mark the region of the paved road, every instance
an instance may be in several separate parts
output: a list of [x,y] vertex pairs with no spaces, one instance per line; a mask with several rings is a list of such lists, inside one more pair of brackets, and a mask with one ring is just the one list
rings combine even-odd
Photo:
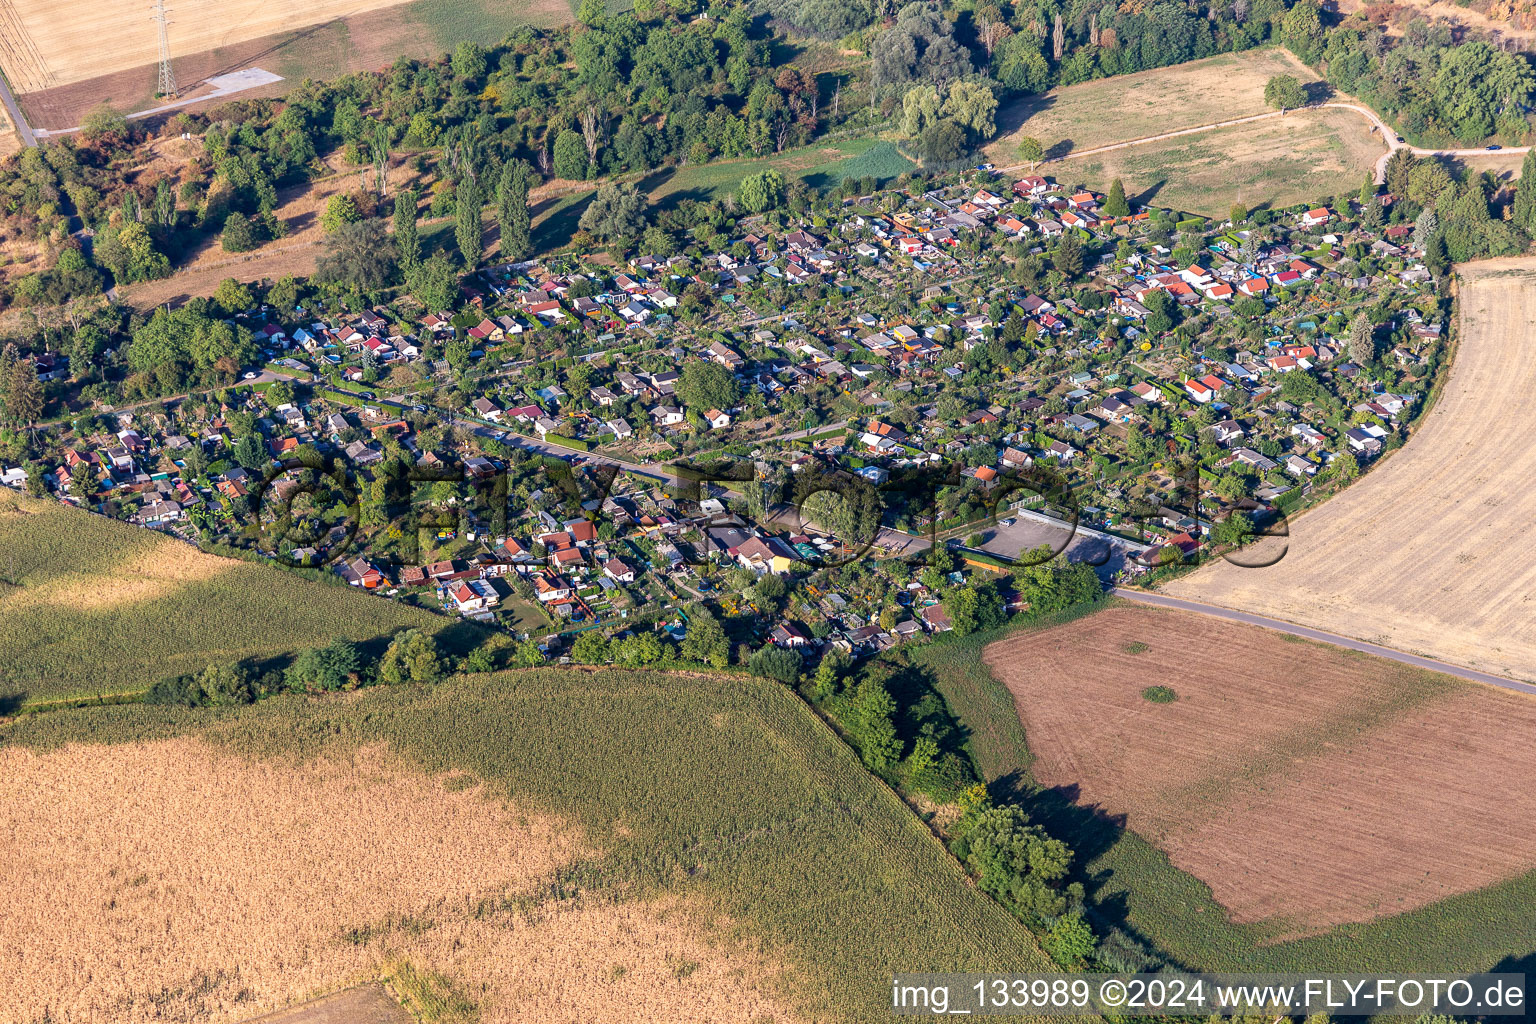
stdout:
[[1268,617],[1179,598],[1122,588],[1114,588],[1111,592],[1114,596],[1138,603],[1208,615],[1228,620],[1267,628],[1392,660],[1397,662],[1520,693],[1536,696],[1536,685],[1404,652],[1337,634]]
[[23,145],[28,148],[34,148],[38,145],[33,131],[27,123],[3,73],[0,73],[0,102],[3,102],[9,117],[15,127]]
[[[1375,180],[1378,185],[1385,183],[1385,168],[1392,154],[1399,149],[1407,149],[1416,156],[1434,156],[1457,157],[1486,156],[1490,151],[1485,148],[1457,149],[1432,149],[1416,147],[1397,141],[1396,131],[1388,126],[1375,112],[1366,107],[1351,103],[1330,101],[1289,110],[1273,111],[1215,122],[1098,147],[1073,151],[1052,159],[1041,161],[1040,165],[1085,157],[1233,126],[1323,109],[1338,109],[1349,110],[1364,116],[1384,140],[1388,150],[1375,163]],[[1502,149],[1503,153],[1520,155],[1529,151],[1531,147],[1510,147]],[[998,172],[1025,168],[1024,162],[997,167]]]
[[[186,91],[194,91],[204,85],[213,86],[213,91],[194,96],[188,96],[169,103],[125,115],[128,120],[145,118],[203,102],[217,99],[251,89],[283,81],[282,77],[259,68],[249,68],[210,78],[196,84]],[[42,138],[77,133],[82,129],[77,126],[63,129],[36,129],[36,135]]]

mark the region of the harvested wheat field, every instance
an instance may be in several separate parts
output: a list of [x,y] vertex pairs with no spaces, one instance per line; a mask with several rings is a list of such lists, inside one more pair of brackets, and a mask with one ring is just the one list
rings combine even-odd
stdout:
[[[1536,869],[1536,792],[1526,783],[1536,770],[1536,701],[1256,627],[1147,606],[1117,605],[1066,625],[998,641],[987,648],[983,660],[1012,693],[1036,760],[1032,771],[1043,785],[1074,789],[1077,802],[1116,817],[1167,853],[1175,866],[1202,880],[1236,923],[1260,923],[1271,937],[1293,937],[1403,912]],[[1178,700],[1155,704],[1141,692],[1154,683],[1172,687]]]
[[1530,524],[1536,521],[1536,445],[1536,404],[1530,401],[1536,378],[1536,259],[1503,259],[1461,266],[1459,341],[1447,385],[1435,408],[1408,443],[1342,493],[1290,523],[1284,558],[1267,568],[1242,568],[1220,561],[1165,586],[1166,593],[1267,615],[1488,672],[1536,680],[1536,559],[1529,546]]
[[187,583],[211,580],[240,567],[243,563],[206,554],[188,544],[158,544],[137,553],[112,566],[109,571],[64,572],[36,586],[20,588],[7,595],[1,607],[9,614],[38,608],[75,609],[89,612],[117,608],[170,595]]
[[0,922],[0,1005],[8,1021],[239,1021],[318,993],[385,976],[408,997],[428,987],[445,1002],[471,994],[485,1024],[537,1011],[540,1020],[789,1020],[752,981],[770,973],[758,959],[705,946],[680,906],[660,901],[621,905],[576,900],[543,914],[523,914],[514,900],[586,852],[572,827],[550,816],[526,813],[456,776],[434,778],[396,769],[381,746],[364,747],[345,759],[249,761],[192,738],[101,747],[72,745],[41,753],[15,749],[0,751],[0,884],[9,895]]
[[[241,93],[239,99],[278,95],[305,78],[328,79],[351,71],[385,69],[399,57],[437,58],[465,39],[491,46],[524,24],[548,28],[571,22],[573,10],[566,0],[526,0],[512,5],[501,0],[327,0],[301,5],[291,0],[262,5],[250,0],[221,5],[213,0],[166,0],[171,14],[168,35],[177,79],[184,91],[212,76],[258,66],[287,80]],[[0,0],[0,59],[32,125],[55,129],[78,125],[86,111],[104,100],[125,111],[155,106],[157,39],[147,0],[107,0],[99,4],[65,4],[49,0]]]
[[[5,25],[4,66],[17,92],[33,92],[94,77],[117,70],[154,64],[158,59],[158,34],[147,4],[136,0],[101,0],[95,3],[60,4],[55,0],[0,0],[0,25]],[[173,58],[388,6],[400,0],[240,0],[231,4],[212,0],[176,0],[168,5]]]

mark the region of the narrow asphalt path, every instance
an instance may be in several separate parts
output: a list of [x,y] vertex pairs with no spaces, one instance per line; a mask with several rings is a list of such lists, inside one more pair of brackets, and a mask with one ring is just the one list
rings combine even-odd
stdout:
[[1268,617],[1207,604],[1148,592],[1116,587],[1111,592],[1114,596],[1137,603],[1207,615],[1231,621],[1262,627],[1356,651],[1381,657],[1401,663],[1516,692],[1536,696],[1536,685],[1397,650],[1333,633]]
[[28,124],[11,90],[5,75],[0,72],[0,100],[3,104],[24,146],[28,148],[34,148],[38,145],[34,132]]

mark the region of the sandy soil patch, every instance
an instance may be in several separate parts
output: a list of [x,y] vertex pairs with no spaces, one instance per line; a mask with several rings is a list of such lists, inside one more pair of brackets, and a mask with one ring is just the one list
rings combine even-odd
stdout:
[[380,747],[309,763],[245,760],[198,739],[179,739],[118,746],[70,746],[54,751],[0,750],[0,884],[9,895],[0,923],[0,1020],[74,1022],[243,1021],[335,989],[378,980],[405,962],[451,981],[453,993],[477,1005],[481,1021],[790,1020],[759,986],[774,974],[749,950],[724,951],[706,941],[700,920],[674,905],[573,901],[542,909],[552,871],[590,853],[564,822],[518,810],[458,777],[437,779],[401,771]]
[[1536,491],[1528,483],[1536,474],[1536,405],[1528,399],[1536,385],[1536,259],[1507,259],[1460,267],[1460,339],[1448,386],[1427,421],[1405,446],[1338,496],[1292,522],[1285,556],[1273,566],[1255,570],[1219,562],[1165,586],[1169,594],[1256,612],[1490,672],[1536,680],[1536,562],[1523,542],[1536,518]]
[[[1116,817],[1167,852],[1175,865],[1204,881],[1236,922],[1267,922],[1277,936],[1302,934],[1405,911],[1536,869],[1536,838],[1527,825],[1536,813],[1536,795],[1525,782],[1536,769],[1536,701],[1250,626],[1146,606],[1117,606],[1061,627],[1004,640],[987,647],[983,660],[1013,693],[1036,760],[1033,771],[1044,785],[1075,788],[1077,802]],[[1179,700],[1165,705],[1147,701],[1141,691],[1154,683],[1173,687]]]
[[1448,23],[1459,40],[1480,36],[1497,42],[1506,40],[1529,52],[1536,39],[1536,11],[1529,0],[1478,0],[1464,4],[1449,0],[1396,0],[1390,3],[1368,3],[1361,0],[1339,0],[1338,7],[1341,15],[1350,15],[1363,10],[1391,36],[1401,36],[1411,21],[1421,18],[1431,23]]

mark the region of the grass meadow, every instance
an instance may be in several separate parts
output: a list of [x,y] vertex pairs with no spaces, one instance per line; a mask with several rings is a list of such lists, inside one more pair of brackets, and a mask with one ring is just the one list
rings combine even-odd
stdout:
[[[1162,850],[1105,817],[1072,802],[1070,793],[1039,788],[1030,771],[1033,758],[1011,694],[979,660],[986,645],[1016,631],[1006,629],[917,650],[913,661],[928,672],[970,738],[971,752],[984,779],[997,791],[1021,794],[1033,817],[1077,850],[1083,879],[1100,925],[1114,924],[1142,938],[1170,962],[1193,969],[1217,971],[1324,971],[1334,973],[1375,973],[1391,971],[1529,971],[1536,967],[1536,920],[1528,910],[1536,901],[1536,872],[1406,913],[1339,927],[1322,934],[1280,942],[1263,927],[1233,924],[1205,884],[1173,866]],[[1046,629],[1078,617],[1078,613],[1022,627],[1027,630]],[[1327,828],[1324,821],[1296,821],[1297,829]]]
[[[682,200],[712,201],[735,193],[744,177],[770,168],[778,170],[788,178],[801,178],[814,188],[823,189],[836,186],[844,177],[861,178],[870,176],[885,184],[917,166],[888,141],[864,137],[838,142],[821,143],[759,158],[728,160],[657,170],[637,181],[638,187],[648,195],[651,204],[660,207],[672,206]],[[554,251],[569,244],[581,217],[596,191],[565,192],[536,201],[531,210],[534,246],[539,251]]]
[[664,205],[685,198],[700,200],[716,199],[734,192],[746,176],[771,168],[779,170],[787,179],[799,177],[815,188],[826,188],[837,185],[844,177],[873,176],[884,183],[917,166],[900,153],[891,142],[866,137],[843,141],[820,143],[758,158],[716,161],[657,172],[642,181],[653,203]]
[[[717,926],[711,941],[755,951],[773,970],[775,994],[809,1020],[888,1020],[888,974],[905,969],[1047,971],[1050,964],[1021,923],[975,889],[928,829],[794,694],[776,683],[740,677],[543,669],[455,679],[435,687],[378,688],[343,698],[279,697],[244,708],[183,709],[138,705],[77,709],[18,719],[0,728],[0,744],[47,752],[71,743],[143,743],[188,736],[264,763],[341,762],[359,750],[384,749],[408,771],[482,785],[486,796],[507,801],[526,814],[569,822],[586,852],[536,889],[482,912],[508,926],[579,900],[622,908],[677,900]],[[460,960],[461,977],[438,965],[454,984],[472,987],[480,965]]]
[[0,699],[11,704],[140,691],[162,677],[247,658],[280,656],[345,635],[360,644],[411,626],[432,631],[460,628],[457,621],[338,586],[313,582],[278,568],[205,554],[179,540],[52,502],[0,496],[0,643]]
[[1083,182],[1103,190],[1120,178],[1133,202],[1224,219],[1235,202],[1251,208],[1278,208],[1354,192],[1369,175],[1384,146],[1359,114],[1344,109],[1298,111],[1285,116],[1107,152],[1047,165],[1045,171],[1059,179]]
[[1043,94],[1022,97],[1002,107],[998,113],[999,137],[984,149],[988,157],[998,164],[1015,164],[1018,137],[1035,137],[1052,153],[1092,148],[1267,111],[1262,93],[1270,76],[1290,73],[1306,86],[1317,82],[1317,75],[1282,47],[1267,47],[1238,53],[1223,54],[1182,64],[1060,87]]

